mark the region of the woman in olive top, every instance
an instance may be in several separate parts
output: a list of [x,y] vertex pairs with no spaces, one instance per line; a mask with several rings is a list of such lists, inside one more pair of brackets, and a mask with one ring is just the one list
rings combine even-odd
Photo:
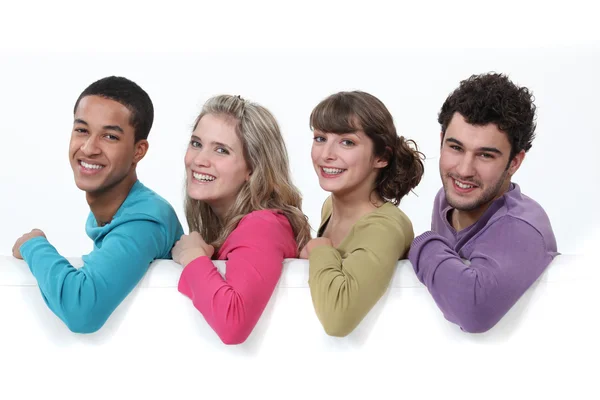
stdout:
[[397,135],[391,114],[380,100],[364,91],[335,93],[322,101],[311,113],[310,124],[314,134],[311,157],[321,187],[332,194],[322,207],[322,221],[316,238],[309,241],[302,251],[300,257],[309,259],[309,283],[315,311],[327,334],[334,336],[345,336],[352,332],[385,292],[393,276],[398,260],[405,257],[414,236],[411,220],[397,207],[402,198],[420,182],[424,168],[422,160],[423,154],[418,151],[415,143]]

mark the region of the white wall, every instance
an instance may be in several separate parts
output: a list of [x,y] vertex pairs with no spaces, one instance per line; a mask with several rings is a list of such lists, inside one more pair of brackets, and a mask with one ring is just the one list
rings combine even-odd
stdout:
[[[224,346],[188,298],[176,290],[181,267],[171,261],[155,261],[141,283],[119,307],[100,331],[90,335],[72,334],[45,305],[26,264],[11,257],[0,257],[0,398],[17,400],[60,395],[60,399],[151,398],[252,398],[271,399],[379,398],[476,399],[545,399],[549,398],[598,399],[596,362],[600,356],[596,290],[600,276],[591,270],[582,257],[559,256],[533,286],[492,330],[483,334],[468,334],[444,319],[425,287],[418,282],[408,260],[400,262],[389,290],[352,334],[345,338],[333,338],[325,334],[314,312],[307,283],[308,263],[304,260],[286,260],[280,283],[248,341],[238,346]],[[81,259],[73,258],[73,265],[81,266]],[[224,261],[216,265],[223,271]]]
[[528,49],[401,49],[385,51],[301,50],[171,53],[94,53],[90,51],[76,53],[7,51],[0,53],[0,109],[2,113],[2,145],[0,149],[0,186],[2,190],[0,213],[0,254],[8,254],[17,237],[35,227],[43,229],[62,254],[76,256],[89,252],[91,244],[83,229],[88,209],[84,196],[74,185],[67,155],[73,104],[80,92],[94,80],[113,74],[125,76],[135,81],[148,91],[155,105],[155,121],[150,137],[150,151],[139,167],[140,180],[172,202],[185,226],[182,209],[183,193],[183,156],[193,121],[203,102],[213,95],[223,93],[238,94],[267,106],[280,122],[289,151],[294,180],[304,195],[304,209],[313,227],[318,227],[320,206],[327,194],[321,190],[310,162],[311,133],[308,124],[309,113],[320,100],[336,91],[360,89],[378,96],[391,110],[400,134],[415,140],[428,158],[423,182],[402,202],[401,207],[412,219],[417,235],[429,228],[433,198],[441,184],[437,167],[439,148],[438,111],[446,97],[463,79],[473,74],[492,70],[509,74],[514,81],[533,89],[538,109],[537,138],[515,178],[524,192],[542,204],[549,214],[562,253],[573,254],[583,252],[583,242],[600,226],[597,202],[600,178],[598,111],[600,86],[600,46],[581,46]]

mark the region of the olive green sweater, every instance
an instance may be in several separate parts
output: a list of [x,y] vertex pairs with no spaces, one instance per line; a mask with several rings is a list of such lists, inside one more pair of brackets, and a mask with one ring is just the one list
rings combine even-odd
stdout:
[[[414,237],[414,233],[411,221],[399,208],[390,203],[386,203],[376,210],[361,217],[353,226],[338,248],[327,246],[319,246],[312,250],[309,259],[309,283],[313,304],[317,315],[327,334],[342,337],[352,332],[385,292],[394,274],[398,260],[405,257]],[[332,214],[332,202],[331,197],[325,201],[322,211],[322,220],[318,237],[323,232]]]

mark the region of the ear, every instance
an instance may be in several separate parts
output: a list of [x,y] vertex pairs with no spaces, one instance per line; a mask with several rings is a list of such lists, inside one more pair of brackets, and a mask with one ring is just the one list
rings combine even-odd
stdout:
[[133,161],[133,164],[137,164],[141,159],[143,159],[147,152],[149,147],[149,144],[147,140],[143,139],[141,140],[140,140],[134,144],[135,150]]
[[375,169],[379,169],[383,168],[387,166],[389,162],[385,158],[381,158],[377,157],[374,161],[374,167]]
[[526,151],[522,150],[520,152],[515,155],[511,161],[510,161],[507,169],[510,176],[514,175],[517,171],[521,165],[525,157],[525,152]]

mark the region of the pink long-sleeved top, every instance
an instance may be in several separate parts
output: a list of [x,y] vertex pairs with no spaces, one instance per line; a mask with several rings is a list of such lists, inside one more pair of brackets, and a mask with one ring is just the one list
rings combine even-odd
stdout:
[[202,256],[192,261],[183,269],[177,290],[191,299],[194,305],[225,344],[239,344],[245,341],[258,321],[272,294],[281,275],[284,258],[297,258],[297,246],[292,228],[287,218],[279,210],[261,210],[250,213],[241,219],[238,225],[227,238],[214,258],[227,261],[224,279],[208,256]]

